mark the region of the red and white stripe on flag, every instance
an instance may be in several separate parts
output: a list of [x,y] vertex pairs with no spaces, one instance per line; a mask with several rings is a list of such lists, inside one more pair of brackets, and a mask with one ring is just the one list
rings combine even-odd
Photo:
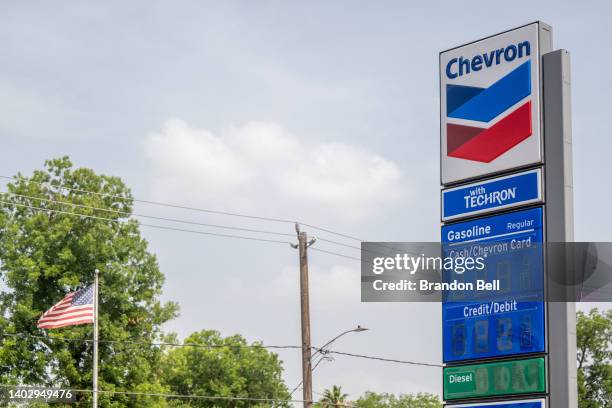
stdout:
[[86,324],[90,324],[94,323],[94,285],[91,285],[78,291],[69,293],[59,302],[43,314],[39,320],[37,326],[38,328],[51,329],[75,325]]

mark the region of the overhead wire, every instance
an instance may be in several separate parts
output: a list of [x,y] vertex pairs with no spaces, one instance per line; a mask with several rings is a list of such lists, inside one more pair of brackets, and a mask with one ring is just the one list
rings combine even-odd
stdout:
[[333,244],[344,247],[358,250],[362,250],[363,249],[354,245],[346,244],[338,241],[332,240],[326,238],[318,237],[320,236],[315,236],[315,238],[319,241],[321,241]]
[[309,247],[309,250],[320,252],[345,258],[354,260],[362,262],[366,262],[364,261],[363,261],[359,258],[348,255],[335,252],[322,249],[313,247]]
[[[323,360],[325,360],[329,359],[329,357],[325,355],[321,355],[320,357],[312,367],[311,372],[315,372],[314,371],[319,365]],[[290,393],[290,397],[292,397],[295,392],[302,386],[303,382],[303,380],[301,380],[292,390]]]
[[[278,349],[301,349],[303,346],[293,345],[261,345],[257,344],[245,345],[201,345],[190,343],[152,342],[147,342],[123,340],[98,340],[102,344],[128,344],[158,346],[185,347],[214,349],[217,348],[255,348]],[[313,346],[312,349],[316,351],[325,351],[324,356],[328,354],[335,354],[350,357],[366,359],[387,362],[402,364],[432,367],[443,367],[443,365],[438,364],[388,358],[368,355],[345,352],[333,350],[329,350]],[[0,337],[11,337],[15,338],[26,337],[42,340],[56,340],[72,342],[89,343],[94,341],[90,339],[70,339],[63,337],[47,336],[49,337],[33,335],[26,333],[12,334],[14,333],[1,333]]]
[[[228,234],[217,233],[179,228],[168,226],[150,224],[139,222],[139,225],[146,227],[213,236],[251,240],[274,243],[291,244],[291,241],[284,241]],[[118,224],[127,224],[127,222],[121,220],[93,215],[76,213],[67,211],[49,208],[41,207],[4,200],[0,200],[0,203],[10,205],[41,211],[57,213],[91,219],[106,221]],[[132,214],[137,217],[144,217],[173,222],[179,222],[197,225],[243,231],[248,232],[274,234],[291,237],[295,235],[292,234],[227,226],[194,222],[183,220],[138,214]],[[81,208],[126,214],[127,212],[84,205],[23,195],[9,192],[8,194],[19,197]],[[336,252],[314,247],[310,247],[311,250],[362,262],[360,258]],[[317,237],[318,240],[331,243],[342,244],[335,241]],[[347,246],[357,249],[357,247],[346,245]]]
[[[182,205],[157,201],[134,198],[130,198],[114,194],[98,192],[65,186],[61,185],[55,186],[49,181],[42,182],[33,180],[23,177],[0,175],[0,178],[10,180],[30,182],[38,185],[55,187],[76,192],[131,201],[146,204],[206,213],[220,215],[238,217],[264,221],[284,223],[297,224],[330,234],[360,242],[364,242],[364,240],[355,236],[335,231],[328,228],[324,228],[316,225],[295,220],[246,214],[236,212],[222,211]],[[381,247],[388,249],[393,249],[381,244],[375,244]]]
[[352,357],[372,360],[376,360],[386,362],[391,362],[401,364],[413,365],[422,366],[442,368],[444,366],[440,364],[426,363],[419,362],[406,360],[402,360],[382,357],[372,356],[353,353],[343,352],[337,351],[328,351],[328,353]]
[[[265,242],[285,244],[291,244],[291,241],[283,241],[238,235],[217,233],[194,230],[173,227],[142,223],[139,223],[140,226],[168,230],[184,232],[203,235],[223,237]],[[127,225],[127,222],[98,216],[74,213],[66,211],[39,207],[23,204],[2,200],[0,200],[0,203],[22,207],[42,211],[57,213],[91,219],[101,220],[119,224]]]
[[17,197],[63,205],[73,206],[74,207],[99,211],[107,212],[124,215],[128,217],[135,217],[153,219],[163,221],[179,223],[224,229],[258,233],[294,237],[295,234],[284,233],[280,232],[246,228],[205,223],[195,221],[172,218],[156,216],[113,209],[97,207],[74,203],[31,196],[9,192],[7,194]]
[[[340,242],[319,237],[315,236],[316,240],[333,244],[353,249],[358,250],[362,253],[366,254],[371,254],[386,257],[389,255],[384,253],[363,248],[348,244],[345,244]],[[407,251],[389,247],[376,243],[372,242],[368,242],[368,244],[385,248],[400,252],[403,251],[407,253],[419,256],[419,254],[417,254],[412,251]],[[348,255],[341,254],[331,251],[327,251],[327,253],[334,255],[351,258],[349,259],[361,260],[360,258],[352,257]],[[369,263],[362,260],[362,263]],[[310,249],[317,250],[312,248]]]
[[[92,194],[100,196],[114,198],[147,204],[174,208],[220,215],[239,217],[259,220],[295,224],[296,220],[291,220],[279,218],[252,215],[235,212],[221,211],[187,206],[150,200],[145,200],[141,199],[124,197],[124,196],[107,193],[96,192],[88,190],[73,188],[59,185],[55,187],[63,188],[67,190],[81,193]],[[36,181],[22,177],[16,177],[0,175],[0,178],[15,180],[21,180],[40,185],[50,185],[50,182],[42,182]]]
[[[294,237],[295,234],[264,230],[205,223],[194,221],[135,213],[113,209],[104,208],[74,203],[31,196],[9,192],[7,194],[17,197],[79,208],[87,209],[125,215],[129,217],[138,217],[193,225],[255,233],[269,234],[281,236]],[[154,225],[139,222],[139,225],[154,228],[224,237],[237,238],[277,243],[283,243],[292,244],[288,241],[284,241],[272,240],[226,234],[222,234],[200,231],[181,229],[173,227]],[[124,223],[126,222],[110,218],[95,216],[86,214],[72,213],[60,210],[33,206],[4,200],[0,200],[0,203],[25,207],[42,211],[48,211],[77,216],[86,218],[90,218],[118,223]],[[359,248],[355,246],[316,236],[316,240],[337,245],[362,251],[362,252],[385,256],[385,254],[379,252]],[[309,249],[331,255],[368,263],[356,257],[332,251],[312,247]]]
[[[122,344],[139,345],[158,346],[181,347],[213,349],[222,349],[220,348],[237,349],[245,348],[252,349],[296,349],[301,350],[302,347],[298,345],[273,345],[255,344],[233,345],[212,345],[189,343],[159,342],[149,342],[126,340],[98,340],[98,343],[103,344]],[[93,339],[83,339],[69,338],[58,336],[41,336],[24,333],[17,334],[9,333],[0,333],[0,337],[22,338],[24,337],[41,340],[56,340],[68,342],[85,343],[93,343]]]
[[[20,194],[11,192],[7,192],[7,194],[17,197],[62,205],[70,206],[80,208],[106,212],[124,215],[128,217],[135,217],[153,219],[163,221],[180,223],[208,227],[257,233],[268,234],[283,236],[294,237],[296,234],[285,233],[274,231],[238,227],[215,224],[203,223],[195,221],[156,216],[119,210],[115,209],[98,207],[44,198]],[[369,253],[385,256],[385,254],[378,252],[365,249],[352,245],[321,237],[314,237],[319,241],[358,250]],[[330,252],[330,254],[342,256],[344,255]],[[350,258],[354,260],[359,258]]]

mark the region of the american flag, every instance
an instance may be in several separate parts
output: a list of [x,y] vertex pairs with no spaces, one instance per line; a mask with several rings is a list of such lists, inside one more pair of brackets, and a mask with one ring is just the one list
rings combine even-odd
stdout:
[[44,313],[39,320],[37,326],[39,328],[51,329],[75,325],[94,323],[94,284],[90,286],[68,294],[58,303]]

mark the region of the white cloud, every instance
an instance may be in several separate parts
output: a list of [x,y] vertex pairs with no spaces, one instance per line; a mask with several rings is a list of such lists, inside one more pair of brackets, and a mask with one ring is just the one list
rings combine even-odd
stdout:
[[221,139],[208,131],[190,128],[185,122],[173,119],[166,122],[161,133],[151,135],[146,142],[146,148],[147,156],[153,161],[155,172],[165,178],[174,178],[173,186],[188,188],[198,185],[205,189],[211,196],[217,197],[232,193],[236,189],[248,182],[251,177],[247,166],[241,162],[241,158]]
[[387,202],[395,202],[399,196],[399,191],[396,184],[401,176],[395,164],[379,156],[371,154],[365,150],[337,143],[318,145],[308,152],[308,160],[301,163],[298,167],[289,169],[283,176],[281,181],[283,192],[296,199],[305,199],[309,198],[323,205],[336,206],[353,215],[363,215],[370,207],[379,206]]
[[290,208],[295,214],[304,207],[321,209],[336,216],[354,220],[396,204],[402,196],[401,191],[402,174],[395,163],[363,148],[339,143],[307,144],[275,123],[253,122],[217,133],[204,129],[197,129],[178,119],[167,120],[160,132],[150,134],[145,141],[146,154],[152,165],[155,187],[152,191],[156,199],[161,199],[219,206],[224,209],[257,210],[268,211]]

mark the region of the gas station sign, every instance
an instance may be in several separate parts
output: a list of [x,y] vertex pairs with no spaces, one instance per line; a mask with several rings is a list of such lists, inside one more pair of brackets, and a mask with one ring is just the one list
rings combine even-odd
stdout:
[[440,96],[440,161],[442,256],[466,262],[471,261],[480,267],[462,271],[452,267],[441,270],[440,280],[444,287],[457,288],[442,293],[442,307],[444,379],[444,399],[454,407],[542,408],[547,406],[577,408],[575,321],[575,306],[571,303],[547,302],[544,277],[561,273],[545,263],[543,246],[547,242],[571,242],[573,238],[573,192],[571,146],[570,58],[566,50],[553,51],[551,27],[541,22],[535,22],[441,52],[439,58]]
[[441,180],[444,185],[543,162],[542,137],[540,127],[540,24],[535,23],[440,53],[441,115]]

